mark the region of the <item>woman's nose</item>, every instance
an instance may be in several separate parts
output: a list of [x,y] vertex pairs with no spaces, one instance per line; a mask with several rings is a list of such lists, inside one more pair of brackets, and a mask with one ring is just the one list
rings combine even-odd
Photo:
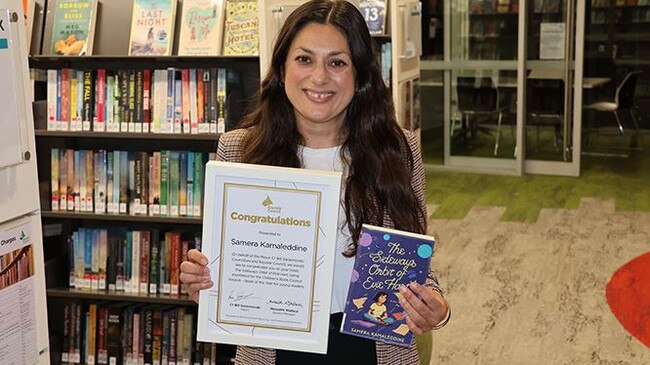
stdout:
[[312,71],[311,78],[313,82],[317,84],[321,84],[325,83],[329,80],[329,76],[327,72],[326,67],[324,64],[317,64]]

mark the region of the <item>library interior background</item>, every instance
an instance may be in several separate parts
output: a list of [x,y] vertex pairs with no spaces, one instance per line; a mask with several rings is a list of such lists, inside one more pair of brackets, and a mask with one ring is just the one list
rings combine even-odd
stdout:
[[[377,37],[379,43],[412,42],[410,27],[418,27],[417,75],[404,84],[392,82],[402,125],[419,133],[426,168],[428,232],[436,237],[436,251],[432,262],[454,313],[449,325],[418,340],[424,364],[650,364],[650,64],[650,2],[638,0],[422,0],[420,23],[390,30],[390,37]],[[35,125],[43,224],[51,351],[53,363],[78,344],[66,341],[72,328],[58,319],[76,317],[97,303],[126,301],[142,306],[152,304],[172,310],[179,327],[194,319],[195,304],[186,297],[113,296],[68,288],[68,275],[84,263],[73,263],[70,271],[66,251],[72,235],[102,235],[101,230],[126,228],[129,239],[163,240],[175,245],[178,254],[200,240],[200,203],[175,220],[157,217],[97,218],[91,210],[59,213],[51,209],[50,183],[53,152],[63,159],[82,158],[84,150],[131,150],[136,143],[146,150],[200,166],[215,149],[215,136],[142,139],[138,137],[113,138],[108,132],[97,138],[84,134],[46,130],[46,89],[36,93]],[[128,42],[128,35],[115,31],[131,21],[115,16],[125,1],[102,0],[97,23],[95,57],[39,57],[32,40],[30,69],[133,68],[134,59],[111,56],[114,45]],[[259,82],[259,57],[221,58],[219,68],[208,58],[146,57],[151,69],[165,70],[170,67],[215,68],[211,76],[227,79],[230,116],[224,128],[231,128],[246,109],[246,98],[253,97]],[[231,363],[233,348],[206,346],[197,350],[221,363]],[[148,163],[148,154],[131,156],[109,153],[108,159],[128,159],[141,167]],[[119,205],[106,208],[121,212]]]

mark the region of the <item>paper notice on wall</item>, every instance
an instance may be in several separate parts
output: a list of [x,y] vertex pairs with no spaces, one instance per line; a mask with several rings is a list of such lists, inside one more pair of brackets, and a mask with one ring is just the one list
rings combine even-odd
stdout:
[[26,223],[0,232],[0,362],[4,365],[15,365],[34,364],[38,362],[37,329],[35,307],[35,275],[34,249],[30,239],[31,233],[30,224]]
[[540,59],[564,59],[565,55],[565,23],[541,23],[540,30]]

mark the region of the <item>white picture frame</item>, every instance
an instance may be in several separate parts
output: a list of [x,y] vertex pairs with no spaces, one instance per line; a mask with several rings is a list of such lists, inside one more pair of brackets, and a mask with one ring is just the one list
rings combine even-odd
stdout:
[[199,298],[197,340],[202,341],[307,352],[326,353],[327,345],[337,226],[340,199],[341,173],[336,172],[265,166],[217,161],[209,161],[206,167],[202,251],[208,258],[211,278],[214,284],[211,289],[201,291]]

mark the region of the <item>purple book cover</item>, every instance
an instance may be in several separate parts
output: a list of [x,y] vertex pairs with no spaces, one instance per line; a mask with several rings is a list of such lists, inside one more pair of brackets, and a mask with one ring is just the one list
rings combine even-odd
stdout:
[[364,224],[362,228],[341,328],[341,332],[374,340],[409,347],[413,342],[414,336],[406,323],[406,312],[398,303],[399,287],[415,281],[423,285],[428,274],[435,241],[433,237],[424,235],[373,226]]

